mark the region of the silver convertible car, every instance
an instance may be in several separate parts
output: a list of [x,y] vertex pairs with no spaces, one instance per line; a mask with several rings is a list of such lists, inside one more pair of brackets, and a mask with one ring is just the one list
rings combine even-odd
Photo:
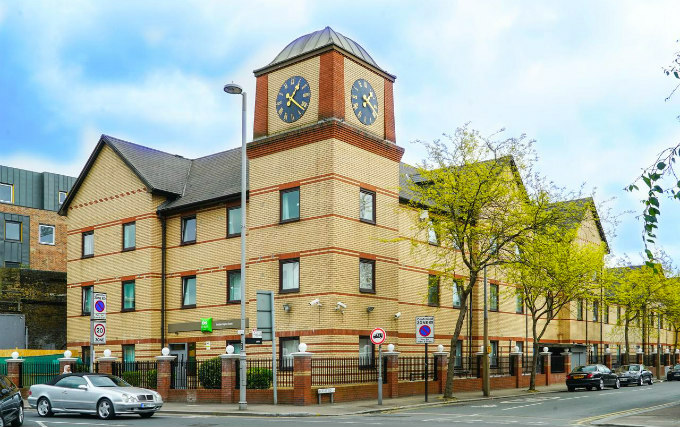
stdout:
[[39,416],[48,417],[56,413],[70,413],[95,414],[102,419],[111,419],[117,415],[126,414],[138,414],[144,418],[150,417],[163,406],[162,397],[156,391],[140,388],[136,388],[116,376],[104,374],[78,373],[60,375],[46,384],[34,385],[30,387],[28,401],[31,408],[36,408]]

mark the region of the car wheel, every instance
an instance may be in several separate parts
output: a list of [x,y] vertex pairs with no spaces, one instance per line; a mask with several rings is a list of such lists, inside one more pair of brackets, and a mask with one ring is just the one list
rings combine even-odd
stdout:
[[42,417],[49,417],[53,416],[53,414],[50,401],[47,398],[43,397],[38,400],[37,405],[37,411],[39,416]]
[[12,422],[11,426],[14,427],[19,427],[23,425],[24,419],[24,410],[23,405],[19,407],[19,410],[17,418]]
[[570,387],[572,386],[568,387],[568,392],[573,392],[575,391],[575,387]]
[[586,386],[586,390],[591,391],[592,390],[592,386]]
[[642,376],[640,376],[637,381],[637,386],[641,386],[643,385]]
[[603,379],[600,379],[600,381],[596,388],[598,389],[596,390],[603,390],[604,388],[604,383]]
[[648,384],[651,385],[653,385],[654,381],[652,376],[650,376],[648,380]]
[[616,389],[620,389],[621,386],[620,381],[618,378],[616,380],[613,388]]
[[667,381],[670,381],[668,382],[672,381],[672,377],[671,376],[667,376]]
[[115,411],[112,402],[108,399],[104,398],[99,401],[97,405],[97,414],[100,419],[113,419],[115,416]]
[[141,418],[149,418],[153,416],[154,414],[154,412],[151,412],[147,413],[142,413],[140,414]]

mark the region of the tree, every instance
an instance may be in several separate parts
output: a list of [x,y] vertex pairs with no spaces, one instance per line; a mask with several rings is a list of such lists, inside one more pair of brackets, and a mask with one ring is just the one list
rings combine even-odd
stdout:
[[572,301],[589,298],[595,288],[599,286],[596,279],[601,271],[606,250],[605,243],[579,241],[578,232],[584,213],[593,202],[587,200],[579,200],[566,203],[560,203],[554,206],[561,218],[560,222],[543,227],[520,241],[514,263],[507,265],[508,277],[511,282],[518,284],[517,292],[520,294],[531,317],[531,328],[533,340],[533,352],[530,385],[529,389],[534,390],[540,342],[552,320],[564,309],[568,309]]
[[[484,268],[501,265],[508,262],[515,249],[514,242],[553,222],[557,212],[550,208],[550,201],[540,187],[543,183],[535,177],[532,169],[536,158],[531,143],[524,135],[517,138],[498,139],[498,134],[485,137],[465,126],[457,129],[454,134],[424,145],[428,156],[422,164],[408,171],[403,190],[408,193],[413,214],[414,234],[410,239],[414,246],[432,254],[430,247],[421,236],[436,235],[439,247],[434,253],[435,260],[430,268],[440,271],[443,277],[453,277],[460,274],[467,276],[467,281],[459,290],[461,302],[451,340],[448,370],[454,372],[455,349],[464,321],[470,296]],[[453,374],[447,377],[444,398],[453,398]]]

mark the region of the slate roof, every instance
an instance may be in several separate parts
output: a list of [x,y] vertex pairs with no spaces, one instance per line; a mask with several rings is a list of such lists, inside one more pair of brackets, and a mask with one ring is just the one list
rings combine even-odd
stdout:
[[278,65],[282,65],[288,63],[297,58],[316,51],[322,51],[326,48],[330,48],[335,47],[359,59],[389,76],[394,80],[395,76],[380,68],[374,60],[366,50],[353,40],[327,26],[323,29],[299,37],[290,43],[266,66],[254,71],[256,76]]

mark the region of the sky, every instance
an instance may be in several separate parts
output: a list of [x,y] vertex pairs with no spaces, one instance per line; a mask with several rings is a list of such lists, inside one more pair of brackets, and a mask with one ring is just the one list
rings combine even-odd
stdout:
[[[680,143],[680,94],[665,102],[676,82],[661,72],[680,48],[679,1],[384,1],[170,1],[0,1],[0,164],[77,176],[102,133],[192,158],[240,146],[240,101],[222,92],[223,84],[236,81],[249,93],[248,134],[251,139],[255,80],[252,71],[269,63],[287,44],[298,37],[328,26],[361,44],[381,67],[398,77],[394,86],[397,143],[406,149],[403,161],[416,164],[426,155],[416,140],[434,140],[466,123],[486,135],[505,127],[506,136],[526,135],[536,140],[540,171],[558,185],[577,190],[581,185],[620,220],[609,242],[614,256],[628,255],[633,262],[641,261],[640,193],[626,193],[622,189],[634,180],[663,148]],[[663,201],[658,244],[680,264],[680,202]]]

